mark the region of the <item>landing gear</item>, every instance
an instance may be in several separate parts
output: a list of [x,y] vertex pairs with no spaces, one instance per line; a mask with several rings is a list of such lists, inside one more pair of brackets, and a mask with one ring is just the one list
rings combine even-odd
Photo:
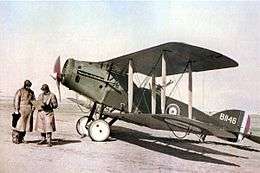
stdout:
[[84,116],[79,119],[76,124],[76,129],[79,135],[81,135],[82,138],[88,135],[88,132],[89,126],[94,119],[93,116],[96,110],[97,104],[95,101],[91,109],[89,116]]
[[201,135],[199,140],[201,140],[199,141],[204,143],[207,135]]
[[88,130],[89,126],[92,121],[88,122],[88,118],[89,118],[88,116],[84,116],[82,117],[77,121],[76,125],[76,129],[79,135],[81,135],[82,138],[88,135]]
[[93,118],[94,113],[95,114],[97,106],[97,104],[95,101],[91,109],[89,116],[84,116],[80,118],[77,122],[76,127],[77,132],[81,135],[82,138],[87,136],[87,135],[94,141],[100,142],[104,141],[109,137],[110,133],[110,125],[111,125],[118,119],[112,119],[108,124],[104,119],[107,117],[102,116],[105,106],[103,105],[101,105],[101,107],[99,111],[99,117]]
[[199,141],[204,143],[207,135],[208,134],[204,131],[203,130],[199,138]]
[[97,120],[96,120],[91,123],[89,127],[88,131],[90,138],[94,141],[100,142],[104,141],[109,137],[110,133],[110,129],[109,124],[105,121],[101,119]]

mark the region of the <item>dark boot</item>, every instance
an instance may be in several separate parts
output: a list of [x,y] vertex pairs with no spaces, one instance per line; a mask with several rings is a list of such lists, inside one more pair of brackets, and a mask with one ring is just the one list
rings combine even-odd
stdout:
[[19,143],[22,143],[27,144],[27,141],[24,140],[24,138],[26,134],[26,132],[19,132]]
[[47,143],[46,142],[46,133],[41,133],[41,142],[40,140],[37,144],[39,145]]
[[16,144],[17,144],[21,143],[19,141],[19,132],[15,130],[13,130],[12,133],[12,142]]
[[52,134],[53,133],[49,132],[47,134],[47,143],[48,147],[51,147],[52,145]]

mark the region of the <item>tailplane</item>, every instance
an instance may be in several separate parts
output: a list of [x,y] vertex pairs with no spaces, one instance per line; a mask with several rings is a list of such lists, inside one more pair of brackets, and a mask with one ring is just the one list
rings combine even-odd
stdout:
[[257,136],[250,134],[246,135],[245,137],[250,140],[259,144],[260,144],[260,136]]
[[260,144],[260,130],[259,126],[260,122],[260,115],[254,114],[252,114],[250,115],[251,119],[251,124],[253,125],[251,125],[249,133],[246,135],[244,136],[248,139],[252,141]]

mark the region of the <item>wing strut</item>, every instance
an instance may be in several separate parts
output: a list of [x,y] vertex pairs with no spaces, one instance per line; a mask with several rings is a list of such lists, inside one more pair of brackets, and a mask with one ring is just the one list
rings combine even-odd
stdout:
[[132,112],[133,96],[133,62],[130,58],[129,62],[128,77],[128,112],[130,113]]
[[151,101],[152,113],[153,114],[157,113],[156,112],[156,87],[155,74],[153,70],[152,77],[152,83],[151,81],[152,87]]
[[166,65],[165,56],[165,52],[162,52],[162,57],[161,55],[162,63],[162,81],[161,96],[161,111],[163,115],[165,112],[166,96],[165,97],[166,91]]
[[188,102],[188,118],[191,119],[192,119],[192,63],[190,60],[188,63],[188,72],[189,76],[188,81],[188,97],[189,95]]

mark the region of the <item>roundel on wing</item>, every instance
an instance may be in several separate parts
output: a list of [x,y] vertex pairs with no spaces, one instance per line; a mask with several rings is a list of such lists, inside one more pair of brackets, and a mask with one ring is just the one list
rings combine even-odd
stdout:
[[178,105],[176,104],[169,104],[166,109],[167,114],[178,115],[180,115],[180,109]]

